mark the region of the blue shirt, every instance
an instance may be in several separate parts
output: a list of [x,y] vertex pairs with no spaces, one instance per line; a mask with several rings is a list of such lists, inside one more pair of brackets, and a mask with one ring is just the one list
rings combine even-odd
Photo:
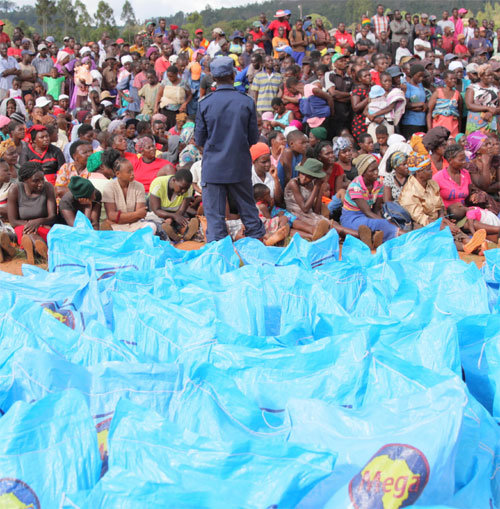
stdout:
[[[408,99],[410,103],[425,102],[426,100],[426,96],[425,91],[421,83],[417,86],[416,86],[409,82],[407,82],[406,98]],[[426,126],[426,112],[419,112],[407,109],[402,119],[402,125],[407,125]]]
[[196,145],[204,147],[202,163],[202,183],[210,183],[219,184],[240,182],[251,179],[252,162],[249,150],[259,139],[255,103],[250,97],[236,90],[233,85],[219,85],[216,91],[204,97],[199,103],[196,119],[195,135]]

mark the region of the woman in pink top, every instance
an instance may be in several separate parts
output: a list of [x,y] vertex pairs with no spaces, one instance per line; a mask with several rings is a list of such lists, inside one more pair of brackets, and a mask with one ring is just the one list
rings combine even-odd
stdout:
[[438,184],[440,188],[440,194],[445,207],[455,203],[463,203],[467,200],[472,203],[477,204],[485,200],[485,193],[476,189],[472,183],[470,175],[468,171],[464,169],[466,162],[466,158],[464,150],[462,146],[457,144],[452,144],[446,150],[444,156],[450,166],[436,173],[433,178]]

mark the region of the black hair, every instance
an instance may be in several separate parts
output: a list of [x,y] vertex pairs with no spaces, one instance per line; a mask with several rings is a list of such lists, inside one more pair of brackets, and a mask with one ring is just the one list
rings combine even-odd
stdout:
[[122,165],[129,162],[128,159],[122,157],[118,157],[114,162],[113,165],[112,169],[113,169],[115,173],[119,171],[120,171]]
[[326,73],[330,71],[330,70],[328,66],[324,64],[319,64],[317,68],[317,71],[320,71],[326,74]]
[[173,74],[178,74],[178,67],[175,65],[171,65],[167,70],[167,75],[168,73]]
[[37,173],[39,172],[43,172],[43,168],[41,163],[29,161],[21,165],[18,171],[18,178],[21,183],[27,180]]
[[180,169],[175,173],[174,177],[176,181],[180,182],[184,182],[190,184],[191,184],[193,179],[191,171],[187,169]]
[[452,144],[447,146],[444,153],[444,158],[448,161],[450,161],[456,157],[459,153],[464,151],[463,147],[461,145],[457,144]]
[[53,136],[51,135],[58,131],[58,127],[53,125],[47,125],[46,127],[47,133],[48,131],[49,136]]
[[14,120],[12,120],[8,125],[8,132],[9,134],[13,132],[17,127],[22,125],[22,124]]
[[455,71],[452,71],[448,69],[444,71],[442,76],[443,80],[447,78],[450,75],[455,76]]
[[388,131],[386,126],[383,124],[381,124],[377,126],[375,130],[376,135],[388,135]]
[[372,136],[368,133],[362,133],[358,138],[358,142],[361,143],[365,143],[365,140],[369,137],[372,142],[373,140]]
[[139,135],[146,132],[150,126],[149,122],[145,121],[139,121],[136,126],[136,130],[138,134]]
[[287,78],[285,84],[287,88],[289,88],[298,84],[299,83],[299,79],[297,77],[293,76]]
[[272,140],[276,138],[280,132],[280,131],[275,130],[271,130],[267,137],[268,145],[271,146]]
[[359,69],[356,73],[356,79],[359,81],[361,78],[361,76],[363,73],[370,72],[370,69],[366,67]]
[[120,152],[115,149],[110,148],[105,150],[102,153],[101,160],[104,165],[112,169],[113,169],[115,161],[120,158]]
[[111,148],[115,140],[118,136],[123,136],[122,134],[115,132],[109,136],[108,143]]
[[319,159],[320,154],[323,149],[324,148],[328,146],[332,147],[332,143],[328,141],[324,140],[322,140],[314,147],[314,151],[312,157],[312,158],[317,159]]
[[299,138],[305,136],[303,132],[297,129],[298,130],[294,130],[289,133],[288,134],[286,140],[287,138],[287,144],[290,145],[294,140]]
[[384,72],[379,73],[379,77],[380,79],[384,76],[386,76],[390,78],[392,82],[392,77],[388,72],[384,71]]
[[268,186],[264,184],[260,183],[258,183],[253,186],[253,191],[254,199],[257,201],[262,199],[266,194],[270,192],[270,190]]
[[271,107],[275,106],[279,106],[283,105],[283,103],[282,99],[278,97],[274,97],[271,102]]
[[466,211],[462,209],[461,211],[457,210],[457,205],[461,205],[460,204],[454,203],[455,204],[450,204],[447,208],[447,213],[448,217],[456,221],[459,221],[465,217],[466,213]]
[[93,131],[93,127],[89,124],[83,124],[78,128],[77,132],[77,136],[80,137],[86,134],[91,131]]
[[71,157],[74,158],[74,156],[78,148],[83,145],[92,145],[91,142],[84,140],[77,140],[70,145],[69,152]]

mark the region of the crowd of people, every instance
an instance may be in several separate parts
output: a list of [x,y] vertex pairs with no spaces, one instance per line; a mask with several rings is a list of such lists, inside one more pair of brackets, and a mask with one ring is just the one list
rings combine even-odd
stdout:
[[[219,27],[206,34],[200,28],[191,33],[162,19],[148,22],[131,44],[103,33],[100,40],[80,43],[67,36],[59,45],[52,36],[26,36],[18,26],[10,38],[0,25],[0,261],[23,248],[30,264],[47,257],[47,234],[57,222],[72,226],[80,210],[97,229],[133,232],[144,227],[174,243],[190,240],[207,241],[206,207],[216,203],[212,183],[225,183],[226,156],[235,164],[242,160],[241,180],[252,184],[251,215],[236,194],[235,184],[224,195],[222,227],[208,235],[208,241],[228,235],[235,239],[253,235],[269,245],[283,243],[291,233],[314,241],[335,228],[341,238],[353,234],[374,250],[383,242],[441,218],[452,233],[458,248],[470,253],[497,246],[500,229],[500,146],[497,121],[500,114],[500,33],[488,19],[478,23],[465,8],[442,12],[441,16],[392,12],[379,5],[371,18],[365,17],[351,30],[342,22],[327,30],[322,18],[293,19],[290,11],[280,9],[270,21],[264,13],[245,30],[227,34]],[[257,132],[236,143],[231,125],[238,126],[238,114],[218,128],[206,123],[217,87],[235,89],[251,101],[242,103],[255,119]],[[258,227],[252,223],[255,214],[259,217]],[[233,94],[226,101],[238,103]]]

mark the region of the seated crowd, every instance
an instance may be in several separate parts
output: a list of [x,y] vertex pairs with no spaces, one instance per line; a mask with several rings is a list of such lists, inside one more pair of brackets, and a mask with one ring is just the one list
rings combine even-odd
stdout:
[[[162,20],[148,22],[131,44],[102,35],[101,40],[82,45],[67,36],[59,46],[53,37],[26,36],[16,27],[12,39],[3,33],[0,51],[0,261],[14,255],[16,245],[24,249],[29,263],[47,258],[47,235],[54,223],[73,226],[78,210],[98,229],[132,232],[145,227],[169,241],[204,240],[202,177],[203,148],[196,145],[194,137],[198,104],[217,87],[211,75],[211,63],[222,55],[234,59],[235,88],[254,98],[261,141],[249,148],[253,163],[252,176],[255,204],[266,230],[265,244],[283,243],[290,233],[315,241],[334,228],[342,238],[353,234],[374,250],[383,242],[442,218],[453,234],[457,248],[470,253],[497,246],[500,229],[500,142],[498,136],[500,73],[499,39],[492,23],[484,19],[480,27],[464,8],[442,13],[442,17],[389,12],[379,5],[372,19],[365,18],[351,30],[342,22],[328,31],[322,18],[291,19],[291,11],[278,11],[270,23],[264,13],[243,32],[235,31],[228,39],[221,28],[214,28],[209,41],[201,28],[192,33]],[[233,240],[246,236],[244,228],[230,195],[226,206],[226,227]]]

